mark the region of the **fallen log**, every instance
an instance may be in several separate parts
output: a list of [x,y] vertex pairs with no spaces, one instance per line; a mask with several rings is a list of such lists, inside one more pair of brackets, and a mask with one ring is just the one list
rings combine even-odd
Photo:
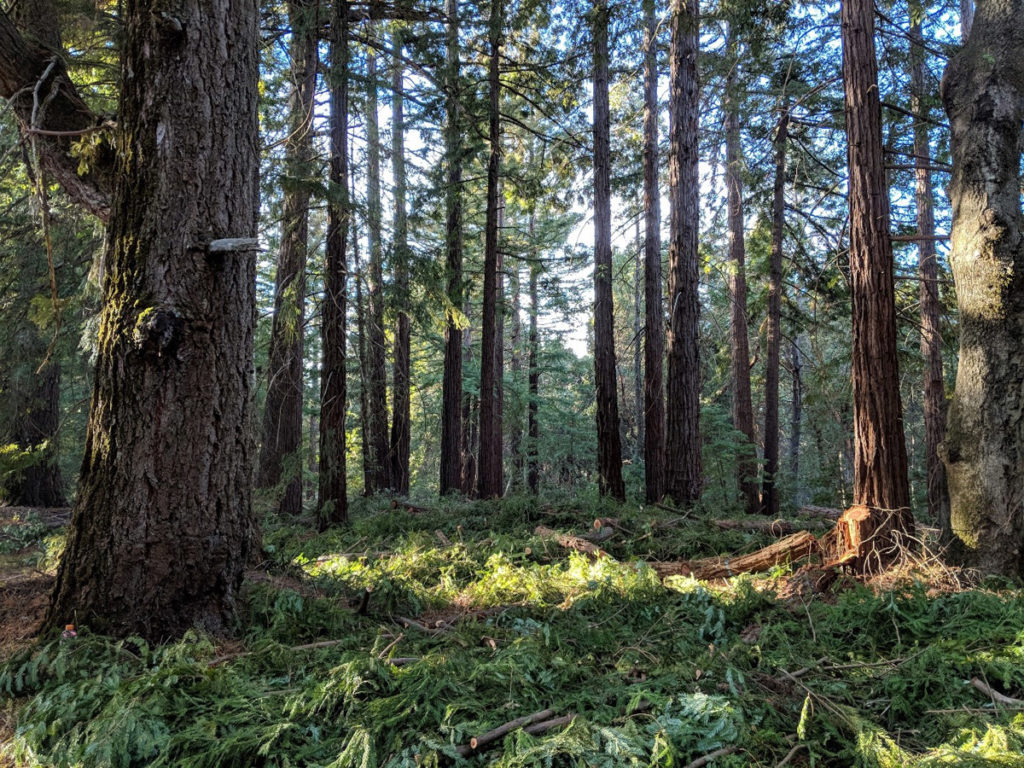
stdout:
[[537,526],[534,530],[534,535],[544,539],[554,541],[564,548],[571,549],[596,557],[604,557],[608,554],[599,547],[592,543],[579,537],[568,534],[564,534],[544,526]]
[[411,514],[420,514],[429,513],[435,511],[431,508],[417,505],[410,502],[398,499],[392,499],[391,508],[396,510],[401,509]]
[[739,520],[726,519],[713,521],[714,525],[726,530],[739,530],[759,532],[777,536],[788,535],[796,531],[811,528],[830,528],[831,524],[823,521],[810,523],[789,521],[780,519],[772,520],[761,519]]
[[796,513],[798,517],[812,517],[823,518],[832,520],[836,520],[842,515],[842,510],[833,508],[829,508],[811,505],[805,505],[799,509]]
[[648,563],[661,578],[673,575],[685,575],[704,580],[729,577],[744,573],[762,572],[780,564],[797,561],[817,552],[820,548],[816,537],[808,531],[801,531],[790,535],[764,548],[742,556],[726,558],[716,557],[692,561],[683,561],[656,563]]

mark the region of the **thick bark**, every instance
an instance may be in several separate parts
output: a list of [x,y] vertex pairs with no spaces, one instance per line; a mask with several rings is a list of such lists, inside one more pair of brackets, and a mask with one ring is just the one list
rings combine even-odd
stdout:
[[644,337],[644,418],[645,498],[650,503],[661,501],[665,490],[665,412],[663,370],[665,323],[662,288],[660,192],[658,180],[658,109],[657,24],[654,0],[645,0],[644,113],[644,140],[643,149],[644,171],[644,290],[645,314]]
[[621,469],[622,462],[614,342],[614,316],[612,284],[611,205],[610,174],[611,170],[610,143],[608,18],[608,8],[605,0],[595,0],[593,27],[594,50],[593,71],[593,146],[595,246],[594,264],[594,350],[599,491],[621,501],[625,501],[625,489]]
[[[0,490],[0,496],[10,504],[18,506],[49,507],[64,506],[66,502],[60,468],[57,458],[56,442],[60,420],[59,400],[60,392],[60,366],[55,362],[49,362],[42,372],[33,375],[28,399],[19,409],[9,438],[22,450],[34,450],[39,452],[36,461],[7,480]],[[46,353],[39,349],[40,356]]]
[[851,359],[854,415],[854,504],[869,508],[872,519],[865,523],[873,535],[859,552],[854,566],[859,572],[872,573],[890,565],[915,528],[909,507],[909,492],[897,360],[892,248],[889,227],[889,204],[883,162],[881,119],[874,41],[874,4],[869,0],[843,0],[842,11],[843,70],[848,148],[850,220],[850,262],[853,314],[853,343]]
[[703,484],[699,425],[700,407],[700,380],[698,338],[699,303],[698,292],[698,233],[699,199],[697,127],[698,123],[698,86],[696,65],[699,27],[697,0],[672,0],[672,37],[670,61],[670,157],[669,166],[670,208],[668,373],[667,380],[666,493],[679,504],[690,505],[699,499]]
[[534,260],[530,265],[530,276],[529,281],[530,303],[528,370],[528,389],[529,393],[528,416],[528,443],[527,484],[531,493],[537,495],[539,487],[539,384],[540,380],[539,359],[538,308],[539,297],[538,284],[539,268]]
[[348,26],[348,0],[338,0],[334,4],[331,19],[330,60],[330,186],[332,192],[328,200],[328,225],[324,272],[324,294],[321,323],[322,345],[320,434],[319,439],[320,462],[318,504],[318,524],[321,529],[347,521],[346,429],[347,392],[346,369],[346,310],[347,246],[350,211],[350,196],[348,184],[348,97],[349,55],[347,38]]
[[[39,13],[27,13],[13,20],[0,8],[0,96],[9,102],[23,136],[33,139],[39,161],[47,176],[60,184],[71,199],[106,223],[109,219],[114,181],[115,156],[110,142],[103,141],[83,174],[79,174],[80,159],[71,155],[72,144],[86,134],[99,130],[106,122],[86,104],[69,78],[62,57],[58,28],[54,21],[55,9],[48,3],[27,3],[50,8],[41,15],[49,16],[44,22]],[[37,108],[36,104],[46,104],[45,108]]]
[[778,122],[774,141],[775,155],[775,173],[773,193],[772,242],[770,258],[766,345],[764,460],[761,497],[761,512],[772,517],[778,517],[780,500],[776,485],[779,467],[780,425],[779,385],[780,379],[782,331],[781,326],[782,273],[783,263],[783,237],[785,222],[785,190],[786,156],[788,139],[789,109],[787,104],[783,108]]
[[447,293],[450,306],[446,316],[445,335],[445,351],[442,393],[440,479],[439,490],[442,495],[462,489],[462,455],[464,450],[462,431],[462,334],[458,314],[463,304],[462,265],[462,199],[461,190],[462,168],[459,73],[459,25],[457,0],[446,0],[446,14],[448,18],[446,41],[445,160],[447,177],[445,193],[446,215],[446,259]]
[[[728,223],[730,314],[730,332],[732,391],[732,415],[734,428],[745,436],[749,444],[748,452],[738,465],[739,490],[748,514],[756,514],[760,508],[757,484],[757,470],[750,372],[750,357],[747,318],[747,288],[745,268],[744,211],[742,175],[743,161],[742,157],[738,97],[735,81],[735,69],[738,63],[730,70],[726,85],[725,131],[726,143],[726,175]],[[736,46],[730,42],[731,60],[738,61]]]
[[304,310],[310,189],[315,159],[313,144],[313,103],[316,89],[318,14],[318,0],[292,0],[288,4],[289,21],[292,31],[290,50],[291,78],[289,133],[285,149],[285,164],[282,184],[284,191],[281,245],[278,256],[273,320],[267,369],[268,385],[256,482],[258,488],[282,487],[278,501],[280,513],[294,515],[302,511],[302,467]]
[[380,180],[380,142],[378,116],[378,87],[376,59],[373,49],[367,48],[367,95],[365,111],[367,138],[367,234],[369,257],[369,274],[367,296],[367,341],[368,435],[371,459],[371,483],[366,490],[368,496],[391,487],[391,470],[388,420],[385,323],[384,318],[382,210]]
[[481,371],[479,405],[479,459],[477,469],[477,490],[480,498],[492,498],[501,496],[500,438],[496,434],[496,395],[498,374],[495,370],[497,353],[496,330],[499,234],[499,189],[501,138],[499,103],[500,85],[499,73],[502,17],[502,2],[492,0],[489,24],[489,152],[485,236],[481,349]]
[[1020,196],[1021,129],[1024,118],[1024,29],[1024,0],[979,1],[967,45],[949,61],[941,89],[951,126],[953,173],[949,191],[953,209],[950,262],[957,290],[960,327],[960,352],[955,391],[949,409],[947,435],[943,447],[951,504],[951,526],[967,560],[985,571],[1019,578],[1024,572],[1024,437],[1021,415],[1024,411],[1024,354],[1020,341],[1024,336],[1024,224]]
[[960,0],[961,41],[966,44],[970,34],[974,18],[974,0]]
[[251,251],[209,252],[206,244],[217,238],[255,238],[258,195],[258,7],[252,0],[181,0],[170,22],[147,2],[126,4],[119,121],[117,184],[112,210],[95,383],[79,489],[46,625],[81,623],[106,634],[138,634],[158,641],[198,625],[214,631],[229,628],[246,561],[257,538],[251,507],[252,451],[249,422],[255,305],[255,257]]
[[942,356],[941,309],[939,294],[939,272],[934,238],[935,230],[933,207],[934,195],[929,164],[930,144],[926,82],[927,75],[921,26],[920,22],[911,25],[911,111],[920,116],[913,125],[916,183],[915,196],[919,242],[918,247],[920,280],[921,350],[924,366],[924,411],[927,500],[929,513],[947,543],[950,539],[948,494],[946,487],[945,468],[938,453],[939,447],[945,435],[945,393]]
[[409,493],[410,436],[410,318],[404,308],[409,305],[409,267],[408,222],[406,208],[406,179],[404,145],[404,119],[403,68],[401,53],[403,47],[401,30],[397,29],[393,34],[393,49],[399,54],[392,68],[392,149],[394,192],[394,286],[397,303],[397,316],[394,345],[393,382],[393,408],[390,444],[390,473],[391,487],[402,496]]

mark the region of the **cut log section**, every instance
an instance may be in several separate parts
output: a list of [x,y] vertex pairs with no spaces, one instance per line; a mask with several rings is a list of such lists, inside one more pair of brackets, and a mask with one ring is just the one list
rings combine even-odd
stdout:
[[606,552],[591,542],[576,536],[565,534],[543,526],[537,526],[534,531],[534,535],[544,539],[554,541],[564,548],[571,549],[587,554],[594,557],[604,557],[608,556]]
[[685,575],[704,580],[729,577],[743,573],[761,572],[781,564],[798,561],[818,552],[819,544],[815,536],[807,531],[800,531],[784,538],[764,548],[748,554],[732,558],[716,557],[693,561],[684,561],[657,563],[648,563],[662,578],[672,575]]

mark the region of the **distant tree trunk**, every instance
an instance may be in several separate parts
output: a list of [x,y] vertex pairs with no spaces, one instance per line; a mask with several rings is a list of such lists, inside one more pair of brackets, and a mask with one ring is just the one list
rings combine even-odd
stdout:
[[[57,458],[56,442],[60,420],[60,365],[55,361],[50,361],[41,372],[32,376],[30,389],[27,400],[19,410],[9,437],[21,450],[35,450],[40,452],[34,463],[18,472],[6,482],[0,492],[0,497],[15,506],[50,507],[64,506],[66,502],[60,468]],[[40,349],[40,357],[46,350]]]
[[443,495],[462,489],[462,455],[464,451],[462,431],[462,332],[458,316],[463,303],[462,268],[462,197],[461,193],[462,165],[459,72],[459,33],[458,0],[446,0],[446,12],[448,23],[446,42],[445,159],[447,178],[445,194],[446,214],[446,255],[447,295],[451,306],[446,315],[445,338],[445,351],[442,393],[440,480],[439,491]]
[[595,246],[594,265],[594,349],[597,427],[597,456],[600,493],[624,502],[625,492],[621,469],[622,459],[616,378],[616,365],[614,345],[614,316],[612,282],[610,159],[609,67],[608,34],[608,8],[605,0],[594,0],[593,36],[594,40],[593,83],[593,140]]
[[775,174],[773,194],[772,243],[770,261],[767,317],[765,401],[764,466],[762,481],[761,510],[763,514],[778,518],[780,500],[776,485],[779,470],[780,428],[780,412],[779,395],[781,347],[782,338],[781,317],[783,255],[782,251],[785,222],[785,190],[786,156],[788,139],[789,107],[785,104],[777,124],[774,142],[775,154]]
[[854,566],[863,573],[875,572],[891,564],[915,526],[910,512],[906,448],[904,438],[897,360],[892,248],[889,227],[889,204],[883,164],[881,117],[874,43],[874,3],[869,0],[844,0],[841,11],[849,174],[850,226],[850,260],[853,312],[853,335],[852,364],[854,419],[854,504],[868,507],[871,516],[861,528],[865,543]]
[[[477,485],[477,457],[479,450],[479,397],[469,392],[464,392],[462,417],[463,431],[462,441],[464,450],[462,461],[463,480],[462,485],[463,493],[470,497],[476,493]],[[472,360],[473,354],[471,327],[471,322],[463,334],[463,369],[468,368]],[[465,307],[465,316],[470,318],[468,302]]]
[[380,182],[380,143],[378,113],[378,85],[376,60],[373,49],[367,48],[367,97],[365,109],[367,140],[367,235],[369,255],[369,276],[367,294],[368,311],[367,358],[369,440],[372,458],[371,483],[366,492],[371,495],[392,487],[388,419],[385,327],[384,323],[382,210]]
[[499,228],[499,191],[501,136],[499,103],[500,85],[499,73],[502,17],[502,2],[492,0],[489,24],[489,133],[490,151],[488,167],[487,202],[485,237],[481,350],[481,371],[479,405],[479,458],[477,470],[478,494],[480,498],[493,498],[501,495],[500,434],[497,430],[496,413],[497,377],[501,375],[495,369],[497,361],[497,339]]
[[530,300],[528,380],[529,393],[528,416],[528,462],[527,481],[530,492],[537,495],[539,486],[539,464],[538,459],[539,437],[539,382],[540,378],[539,361],[538,304],[539,299],[538,282],[539,265],[535,262],[531,262],[529,284]]
[[[511,361],[510,370],[512,374],[514,407],[512,413],[509,443],[513,472],[510,484],[514,491],[522,488],[523,480],[524,458],[522,448],[523,429],[522,420],[523,412],[519,386],[522,372],[522,353],[521,290],[521,264],[517,259],[510,271],[512,286],[512,298],[511,315],[512,329],[510,341]],[[528,227],[528,233],[532,240],[534,232],[534,213],[531,211]]]
[[929,167],[930,139],[927,117],[926,67],[920,21],[910,26],[912,112],[921,116],[913,121],[918,235],[923,239],[918,244],[920,282],[921,351],[924,362],[924,422],[928,510],[946,543],[951,541],[948,495],[946,485],[945,468],[937,451],[945,435],[945,393],[942,356],[941,309],[939,294],[939,272],[934,239],[935,230],[933,208],[934,195]]
[[991,0],[979,2],[967,45],[951,58],[943,78],[942,94],[951,127],[953,171],[949,194],[953,209],[950,263],[956,285],[960,326],[959,366],[943,449],[951,503],[951,526],[966,561],[986,572],[1018,578],[1024,573],[1024,437],[1021,430],[1024,396],[1021,378],[1024,362],[1024,223],[1021,207],[1021,130],[1024,117],[1024,68],[1020,52],[1024,50],[1024,0]]
[[640,232],[640,216],[636,217],[636,228],[634,264],[634,288],[633,359],[633,417],[635,428],[635,443],[632,453],[633,461],[638,463],[642,458],[644,450],[643,446],[645,437],[643,390],[643,356],[642,341],[644,325],[643,294],[643,243]]
[[792,402],[790,439],[790,473],[793,478],[794,486],[794,504],[798,505],[802,502],[799,471],[800,447],[802,426],[803,392],[801,352],[796,338],[791,345]]
[[735,69],[738,64],[737,46],[731,40],[734,33],[730,31],[730,62],[734,62],[726,81],[725,137],[726,141],[726,178],[728,218],[728,238],[731,267],[729,271],[731,363],[733,391],[732,406],[733,427],[747,437],[749,452],[739,464],[739,488],[747,513],[754,514],[761,510],[757,482],[757,471],[750,373],[750,358],[747,319],[747,288],[745,270],[745,223],[742,178],[743,161],[742,157],[738,99],[735,82]]
[[410,343],[410,318],[404,308],[409,304],[409,252],[407,230],[405,157],[404,152],[404,87],[401,55],[403,44],[401,31],[397,27],[393,35],[393,46],[398,55],[393,67],[392,102],[392,150],[394,185],[394,264],[395,294],[398,300],[397,322],[395,332],[393,376],[393,408],[390,452],[391,464],[391,486],[399,494],[408,496],[410,476]]
[[[356,312],[358,341],[357,345],[359,369],[360,395],[360,420],[361,450],[363,473],[364,495],[370,495],[374,483],[373,474],[374,461],[371,448],[369,420],[367,342],[367,315],[362,288],[364,279],[363,268],[360,258],[359,247],[359,237],[356,225],[356,217],[352,215],[350,222],[355,285]],[[351,174],[352,162],[349,156],[350,182],[352,186]]]
[[288,4],[289,21],[292,31],[290,48],[292,89],[290,97],[289,135],[285,146],[284,205],[281,240],[275,285],[275,303],[268,362],[268,386],[263,422],[257,488],[272,488],[284,484],[278,504],[280,513],[294,515],[302,511],[302,471],[304,304],[305,295],[310,183],[314,172],[313,127],[313,102],[316,90],[318,17],[319,7],[317,0],[291,0]]
[[350,197],[348,185],[348,90],[349,64],[348,39],[348,0],[340,0],[334,4],[331,21],[330,56],[330,183],[333,193],[328,199],[328,223],[324,277],[324,298],[322,306],[322,362],[320,388],[321,398],[318,524],[321,529],[347,522],[346,420],[347,405],[346,372],[346,311],[347,245],[350,210]]
[[696,64],[698,49],[698,0],[672,0],[672,31],[670,79],[670,175],[669,324],[668,347],[666,468],[666,492],[679,504],[690,505],[699,499],[703,484],[699,425],[700,409],[700,380],[698,338],[699,301],[698,296],[698,230],[699,220],[698,137],[698,86]]
[[665,323],[662,289],[660,194],[658,179],[658,109],[657,23],[654,0],[644,0],[645,34],[644,75],[644,141],[643,148],[644,170],[644,291],[645,313],[644,340],[644,416],[645,498],[650,503],[661,501],[665,491],[665,414],[663,370]]
[[108,237],[108,254],[92,404],[77,497],[45,627],[81,622],[97,632],[162,640],[197,626],[216,633],[230,628],[243,572],[258,535],[251,508],[252,450],[250,414],[255,306],[255,254],[250,250],[219,252],[207,249],[212,240],[256,237],[258,202],[258,6],[251,0],[182,0],[174,8],[183,30],[159,22],[152,3],[125,3],[117,146],[121,146]]
[[494,422],[492,446],[493,455],[493,466],[497,475],[496,486],[499,490],[499,495],[503,495],[505,486],[504,469],[504,406],[505,312],[506,308],[505,291],[505,254],[503,248],[502,237],[505,227],[505,210],[503,187],[499,178],[498,199],[498,220],[497,224],[498,238],[496,273],[496,289],[494,361]]

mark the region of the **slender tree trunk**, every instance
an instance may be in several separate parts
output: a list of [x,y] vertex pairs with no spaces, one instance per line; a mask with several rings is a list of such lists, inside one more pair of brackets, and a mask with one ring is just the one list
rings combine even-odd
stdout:
[[644,417],[645,497],[648,502],[660,502],[665,490],[665,414],[663,370],[665,323],[662,289],[660,194],[658,179],[658,108],[657,23],[654,0],[644,0],[645,32],[644,85],[644,210],[645,228],[644,251],[644,291],[645,313],[644,340]]
[[779,393],[782,333],[781,324],[782,275],[783,263],[783,237],[785,222],[785,190],[786,156],[788,139],[789,109],[787,102],[783,107],[776,129],[774,142],[775,152],[775,175],[773,195],[772,244],[770,260],[767,320],[765,395],[764,467],[762,480],[761,513],[774,517],[778,517],[780,500],[776,485],[779,470],[780,430],[780,414]]
[[790,462],[790,473],[793,478],[794,486],[794,504],[798,506],[802,500],[799,470],[800,466],[800,449],[802,425],[803,395],[802,368],[801,353],[797,339],[794,339],[791,346],[792,403],[789,456]]
[[889,204],[883,164],[881,117],[874,43],[874,3],[870,0],[844,0],[841,14],[850,190],[850,260],[853,312],[853,336],[852,363],[854,418],[854,503],[869,508],[871,517],[862,524],[863,543],[855,567],[866,574],[885,568],[898,556],[906,537],[913,534],[914,522],[910,512],[906,453],[898,375],[892,251],[889,226]]
[[498,236],[496,276],[495,329],[494,356],[494,387],[493,438],[491,444],[493,453],[492,466],[496,475],[495,481],[499,496],[503,495],[505,486],[504,471],[504,382],[505,334],[505,268],[502,236],[505,226],[505,208],[502,184],[499,178],[498,199],[498,215],[497,228]]
[[366,491],[371,495],[392,486],[388,421],[385,323],[384,319],[382,210],[380,182],[380,143],[378,113],[378,83],[376,59],[373,49],[367,48],[367,98],[365,112],[367,139],[367,235],[369,255],[369,275],[367,295],[368,310],[367,359],[369,440],[372,459],[371,483]]
[[1024,119],[1024,23],[1024,0],[986,0],[979,1],[967,45],[950,59],[942,84],[942,94],[951,127],[953,173],[949,194],[953,209],[950,262],[956,286],[960,326],[960,346],[956,385],[949,412],[947,434],[941,450],[946,465],[951,507],[951,527],[965,560],[984,571],[1019,578],[1024,572],[1024,441],[1022,430],[1024,350],[1024,219],[1021,207],[1021,130]]
[[914,143],[916,187],[915,193],[919,241],[918,246],[920,279],[921,349],[924,365],[924,422],[928,510],[947,544],[951,539],[945,469],[938,452],[945,433],[945,393],[942,356],[941,309],[939,294],[939,272],[934,237],[935,231],[933,207],[934,196],[929,165],[930,149],[930,133],[926,119],[928,111],[926,84],[927,69],[925,62],[921,25],[919,21],[910,27],[912,112],[920,116],[914,123]]
[[461,190],[462,168],[459,68],[459,25],[457,0],[446,0],[446,14],[448,18],[446,45],[446,111],[444,132],[447,181],[445,193],[446,211],[446,255],[447,293],[450,304],[446,317],[445,336],[445,351],[442,395],[440,495],[462,490],[462,456],[464,449],[462,431],[462,333],[459,315],[463,302],[462,267],[462,199]]
[[349,66],[348,35],[348,0],[336,0],[331,18],[330,61],[330,181],[333,194],[328,198],[328,224],[324,276],[324,298],[322,308],[322,362],[320,388],[321,396],[318,523],[321,530],[347,521],[346,421],[347,402],[346,377],[346,312],[347,246],[350,211],[350,195],[348,185],[348,88]]
[[[40,373],[32,375],[27,402],[19,409],[9,438],[22,450],[37,450],[39,454],[35,462],[8,480],[0,490],[0,497],[15,506],[50,507],[64,506],[66,501],[56,447],[56,442],[60,421],[60,365],[55,361],[50,361]],[[40,357],[46,353],[41,342],[39,351]]]
[[644,325],[643,294],[643,243],[640,232],[640,215],[636,219],[636,226],[634,268],[634,310],[633,339],[634,349],[633,372],[633,418],[635,426],[635,442],[632,454],[634,462],[639,462],[643,456],[645,435],[643,393],[643,356],[642,341]]
[[594,349],[597,426],[597,456],[600,493],[624,502],[625,492],[621,469],[622,458],[616,377],[616,365],[614,345],[614,316],[612,282],[609,79],[608,10],[606,0],[595,0],[593,28],[594,47],[593,76],[593,140],[595,246],[594,263]]
[[481,371],[479,405],[479,460],[477,470],[479,498],[493,498],[501,495],[500,435],[496,434],[496,395],[498,374],[495,370],[497,354],[497,338],[496,333],[499,235],[499,189],[501,138],[499,102],[500,86],[499,72],[502,18],[502,2],[492,0],[489,24],[489,131],[490,151],[488,167],[487,206],[485,236],[481,352]]
[[[356,317],[357,321],[360,393],[360,418],[361,450],[363,473],[364,495],[370,495],[374,482],[373,473],[374,461],[370,439],[368,377],[367,332],[367,314],[363,294],[364,274],[359,252],[359,237],[356,225],[356,218],[353,214],[350,221],[355,280]],[[354,187],[351,177],[352,162],[350,155],[348,164],[350,169],[350,188]]]
[[960,0],[961,41],[965,44],[968,40],[973,23],[974,17],[974,0]]
[[317,0],[291,0],[287,6],[292,33],[290,49],[292,90],[290,98],[289,137],[285,146],[284,203],[281,240],[275,285],[275,304],[268,362],[268,384],[256,487],[263,488],[283,487],[278,503],[280,512],[292,515],[302,512],[302,502],[303,356],[304,316],[310,184],[314,172],[313,127],[313,102],[316,90],[318,17],[319,7]]
[[394,266],[395,294],[398,300],[397,322],[395,332],[393,376],[393,408],[390,452],[391,464],[391,486],[400,495],[409,495],[410,435],[410,318],[405,309],[409,302],[409,256],[406,203],[406,178],[404,148],[404,98],[403,65],[400,57],[403,46],[401,31],[397,28],[393,34],[393,46],[398,55],[393,67],[392,100],[392,150],[394,185]]
[[[510,367],[513,384],[512,390],[514,406],[511,413],[510,444],[510,454],[513,467],[513,475],[511,479],[511,487],[515,490],[522,489],[523,482],[524,458],[522,448],[523,428],[523,413],[520,384],[522,373],[522,333],[521,310],[521,265],[517,259],[510,271],[512,282],[512,298],[511,315],[512,329],[510,341],[511,361]],[[534,232],[534,215],[531,211],[528,229],[531,240]]]
[[[530,264],[529,290],[530,296],[528,383],[529,393],[528,416],[528,459],[527,482],[530,492],[536,496],[539,488],[539,464],[538,459],[539,437],[539,383],[540,379],[539,360],[538,306],[539,299],[538,282],[539,266],[535,261]],[[536,253],[536,249],[531,247],[531,252]]]
[[[477,462],[476,458],[479,452],[479,397],[474,395],[470,392],[464,392],[462,417],[464,454],[462,460],[463,482],[462,489],[464,494],[471,497],[476,493],[477,485]],[[473,350],[471,329],[473,324],[469,323],[463,334],[463,365],[464,369],[468,368],[472,362]],[[465,317],[470,318],[468,301],[465,310]]]
[[221,252],[208,248],[213,240],[256,237],[258,199],[258,7],[252,0],[183,0],[174,7],[181,27],[156,22],[156,7],[146,2],[125,4],[118,128],[120,152],[108,239],[108,255],[94,389],[79,488],[46,624],[84,623],[97,632],[162,640],[198,625],[214,632],[230,628],[245,565],[258,536],[251,508],[252,456],[250,411],[255,305],[255,259],[252,250]]
[[726,81],[725,135],[726,139],[726,174],[729,254],[731,263],[729,271],[731,363],[733,392],[732,403],[733,427],[747,437],[749,443],[748,452],[739,464],[739,488],[747,513],[754,514],[760,511],[757,483],[757,469],[750,373],[750,358],[747,319],[747,289],[745,269],[744,215],[741,142],[739,114],[739,99],[736,91],[735,70],[738,65],[737,45],[730,41],[730,62],[734,62]]
[[666,465],[666,492],[679,504],[690,505],[699,499],[703,484],[699,425],[700,407],[700,380],[698,338],[699,301],[698,296],[698,235],[699,197],[697,128],[699,103],[696,63],[698,51],[698,0],[672,0],[672,32],[670,82],[670,206],[669,299],[670,315],[668,345]]

